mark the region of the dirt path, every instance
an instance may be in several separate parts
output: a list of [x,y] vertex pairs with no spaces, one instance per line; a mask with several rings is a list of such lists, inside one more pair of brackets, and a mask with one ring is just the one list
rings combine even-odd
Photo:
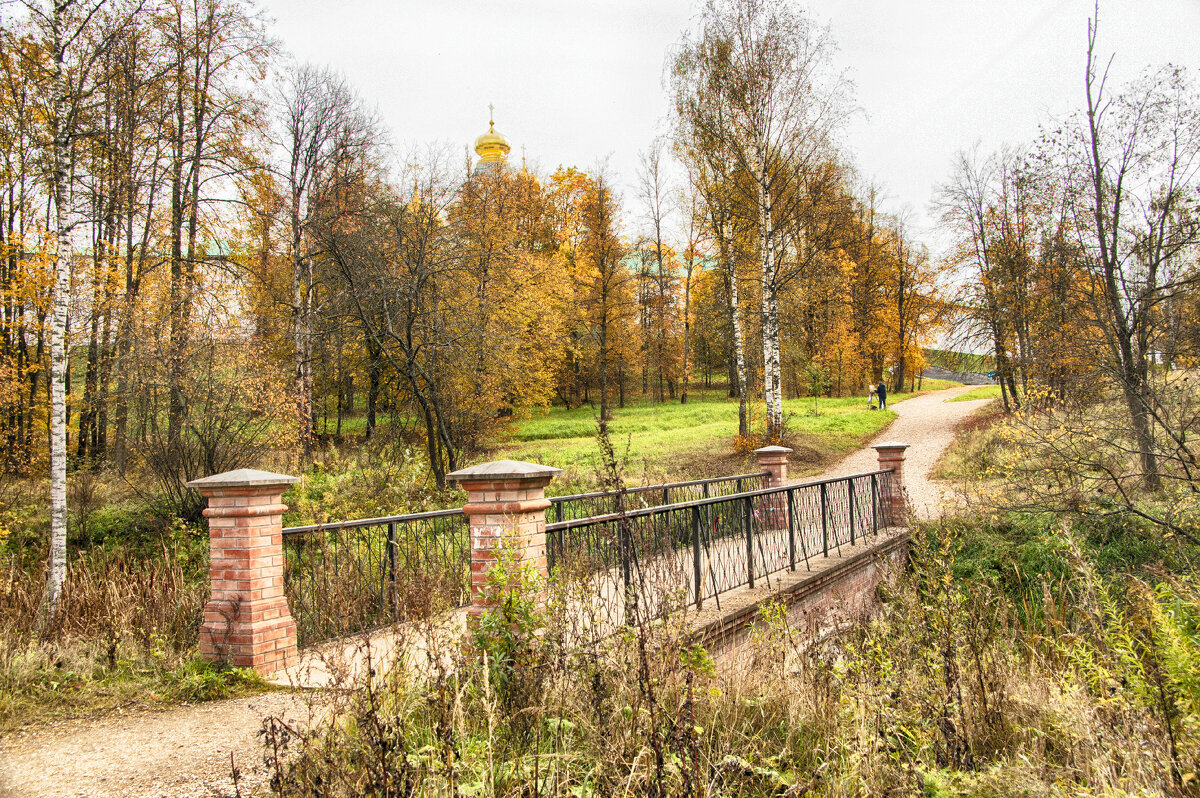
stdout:
[[[910,444],[906,452],[905,480],[913,510],[919,518],[934,518],[956,501],[950,486],[930,480],[930,475],[938,459],[954,439],[954,431],[959,423],[991,400],[976,400],[956,402],[950,400],[979,386],[963,386],[934,392],[900,402],[891,407],[899,416],[877,437],[875,441],[896,441]],[[852,454],[820,477],[840,476],[874,470],[878,467],[876,451],[868,446]]]
[[265,695],[178,707],[163,711],[143,711],[97,721],[79,721],[50,726],[0,739],[0,798],[207,798],[234,795],[230,753],[241,773],[241,795],[248,796],[264,784],[267,776],[262,760],[262,742],[258,735],[263,719],[271,715],[302,723],[310,716],[305,696],[292,693],[273,693]]

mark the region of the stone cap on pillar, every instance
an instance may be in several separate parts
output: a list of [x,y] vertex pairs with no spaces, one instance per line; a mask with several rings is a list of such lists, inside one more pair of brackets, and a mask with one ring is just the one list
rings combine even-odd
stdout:
[[771,445],[756,449],[754,452],[756,455],[773,454],[788,454],[794,451],[790,448],[776,445]]
[[872,444],[872,448],[879,450],[883,449],[894,450],[898,450],[902,451],[910,447],[910,445],[906,443],[891,441],[887,442],[883,442]]
[[516,481],[530,481],[543,480],[547,482],[562,471],[562,469],[533,463],[505,459],[482,464],[458,470],[447,475],[447,479],[461,484],[483,482]]
[[187,482],[185,486],[197,489],[203,494],[210,491],[222,490],[277,487],[282,488],[300,481],[298,477],[252,469],[243,468],[217,474]]

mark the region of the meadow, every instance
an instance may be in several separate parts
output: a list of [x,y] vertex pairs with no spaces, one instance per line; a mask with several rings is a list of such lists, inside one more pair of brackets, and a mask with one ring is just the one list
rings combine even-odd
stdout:
[[[692,391],[687,405],[675,402],[657,403],[640,397],[615,410],[608,429],[631,483],[701,478],[755,470],[752,450],[760,441],[738,439],[738,401],[727,397],[724,390]],[[798,476],[815,475],[846,454],[858,448],[888,426],[897,414],[891,410],[867,410],[864,396],[785,399],[785,425],[784,444],[794,449],[791,472]],[[528,418],[514,420],[498,431],[485,459],[502,458],[531,461],[566,469],[569,482],[587,483],[600,467],[600,453],[596,438],[598,408],[585,405],[570,409],[558,406]],[[920,392],[893,394],[888,401],[892,405],[912,396],[957,385],[947,381],[925,380]],[[752,428],[761,427],[758,402],[752,403],[753,419]]]

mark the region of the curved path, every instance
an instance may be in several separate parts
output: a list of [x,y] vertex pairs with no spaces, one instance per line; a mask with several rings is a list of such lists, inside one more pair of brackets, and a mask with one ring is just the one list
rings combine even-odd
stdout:
[[[909,444],[904,465],[905,480],[912,509],[919,519],[935,518],[956,502],[954,492],[948,485],[932,481],[930,476],[937,461],[953,441],[957,427],[962,421],[992,400],[949,401],[979,386],[963,386],[933,392],[898,402],[890,408],[896,412],[897,418],[872,441],[896,441]],[[869,445],[848,456],[818,478],[840,476],[874,470],[878,467],[876,452]]]

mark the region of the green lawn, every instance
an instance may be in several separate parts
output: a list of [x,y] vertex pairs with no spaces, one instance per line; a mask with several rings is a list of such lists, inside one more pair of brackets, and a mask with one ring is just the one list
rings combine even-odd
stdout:
[[[611,438],[630,482],[680,480],[756,470],[753,457],[734,448],[738,419],[738,402],[716,391],[692,394],[686,406],[675,401],[658,404],[639,397],[623,409],[616,409],[610,427]],[[509,424],[487,458],[502,457],[556,466],[568,471],[559,482],[564,490],[595,483],[601,461],[596,440],[598,408],[586,405],[570,410],[561,407]],[[803,474],[817,473],[837,457],[855,449],[886,427],[895,416],[893,411],[867,411],[864,397],[818,399],[804,398],[784,401],[789,444],[794,450],[792,473]],[[926,380],[922,393],[956,384]],[[761,426],[761,400],[751,404],[756,428]],[[889,401],[900,402],[914,394],[893,394]]]
[[1001,397],[1001,387],[998,385],[992,385],[982,386],[956,397],[951,401],[967,401],[985,399],[993,399]]

